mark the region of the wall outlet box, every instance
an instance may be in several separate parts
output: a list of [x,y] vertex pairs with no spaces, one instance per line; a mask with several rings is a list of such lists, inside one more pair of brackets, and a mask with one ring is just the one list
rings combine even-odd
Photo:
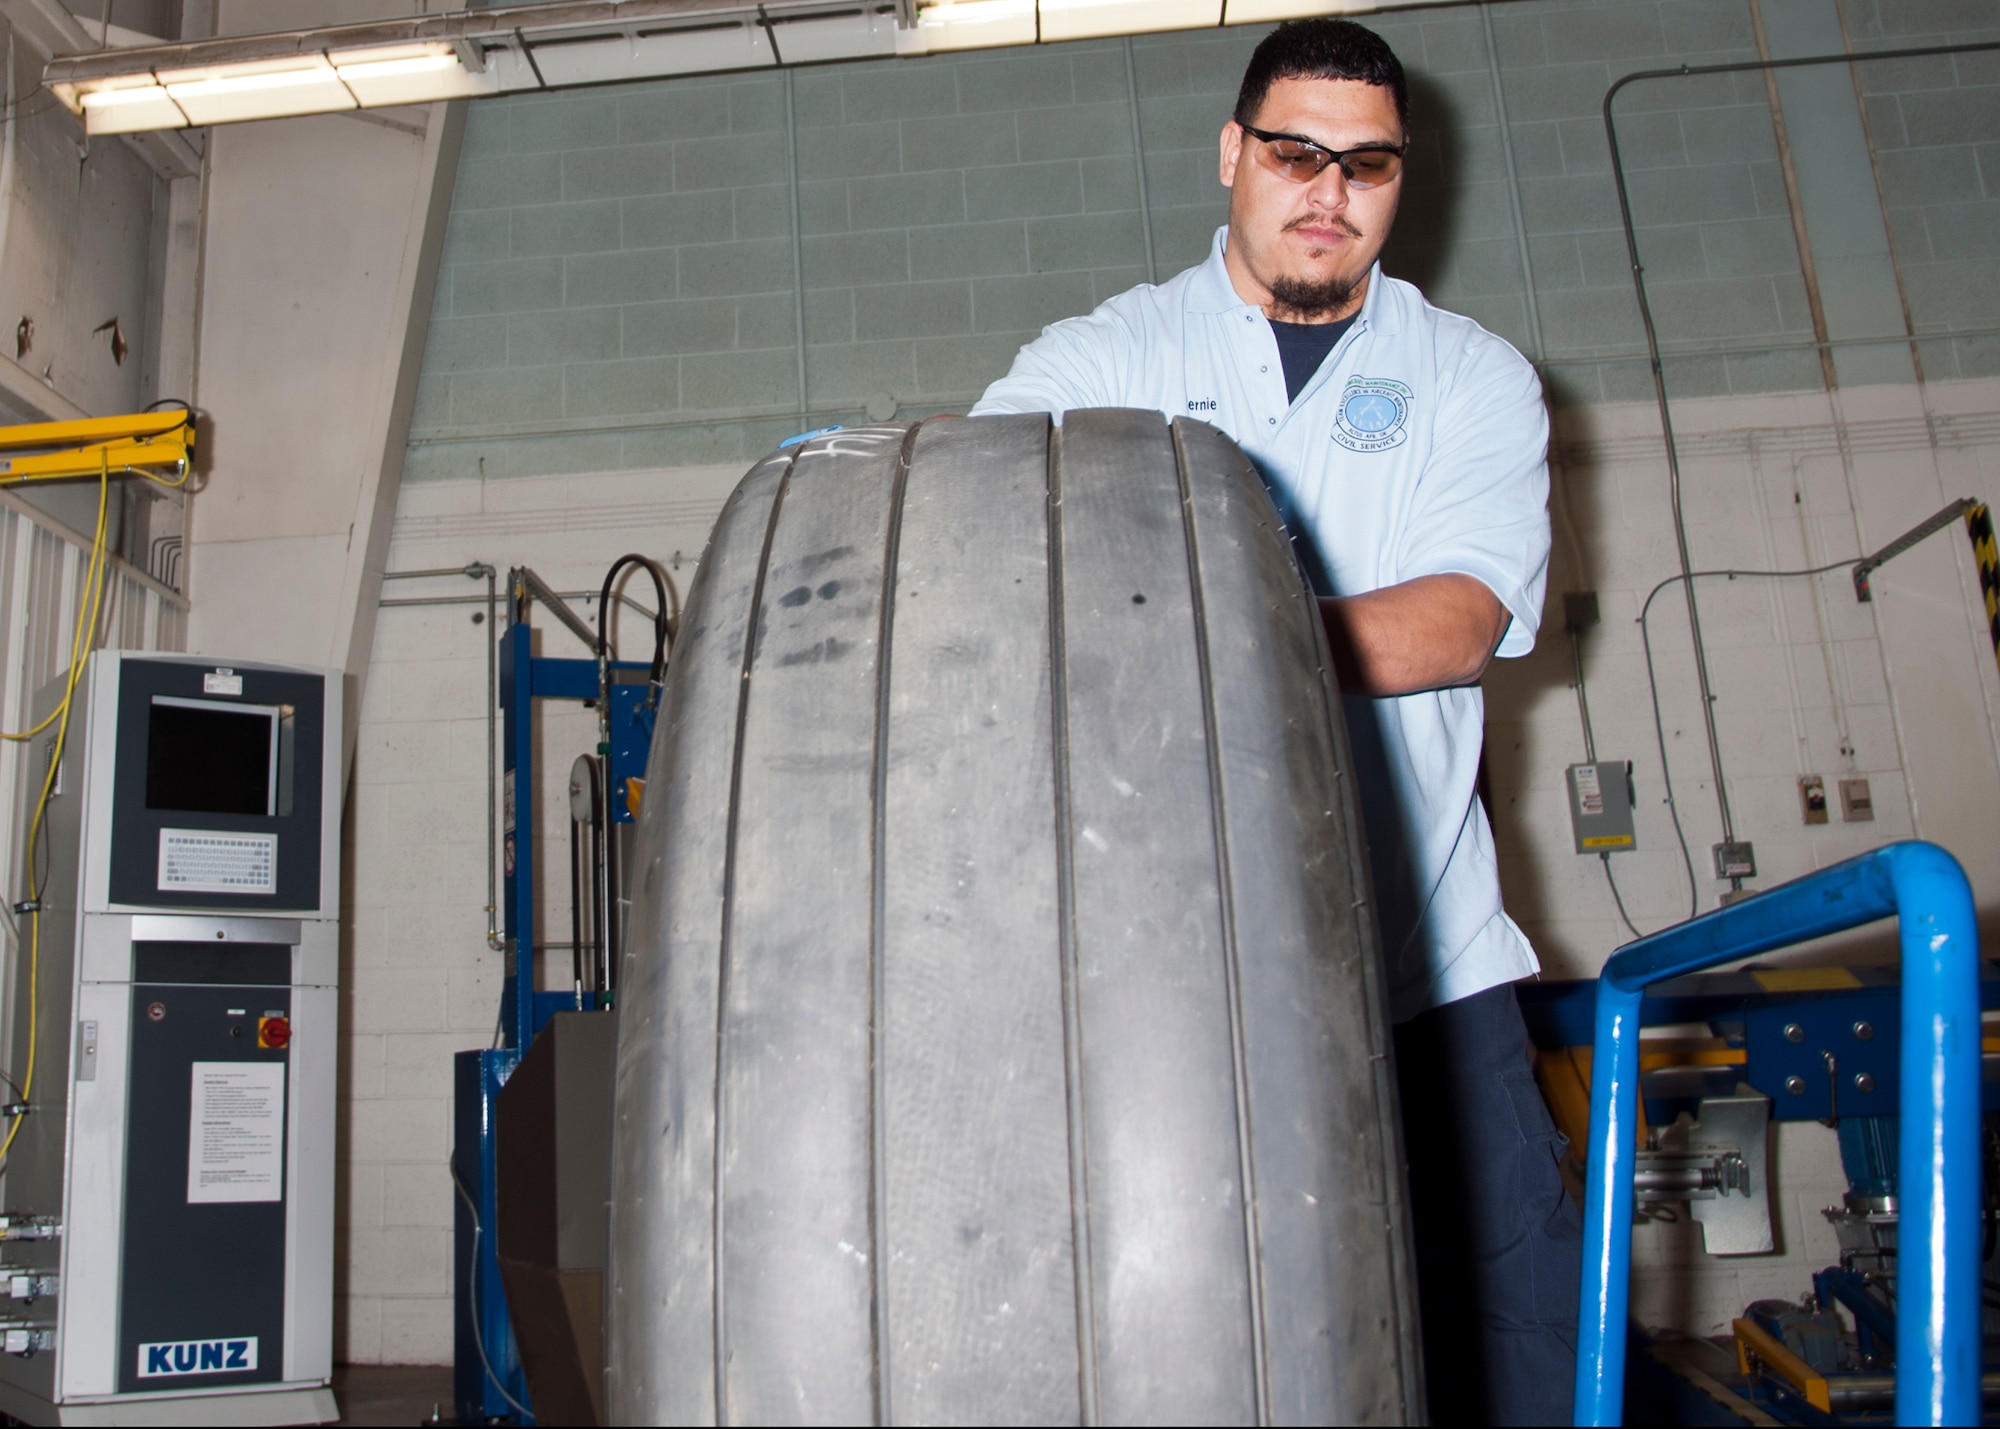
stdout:
[[1591,854],[1630,850],[1636,846],[1634,819],[1635,792],[1630,761],[1602,760],[1568,766],[1566,776],[1576,853]]
[[1838,780],[1838,790],[1844,822],[1867,822],[1875,820],[1869,783],[1865,777]]
[[1800,776],[1798,782],[1803,823],[1807,825],[1823,825],[1829,822],[1826,788],[1822,776],[1814,774]]

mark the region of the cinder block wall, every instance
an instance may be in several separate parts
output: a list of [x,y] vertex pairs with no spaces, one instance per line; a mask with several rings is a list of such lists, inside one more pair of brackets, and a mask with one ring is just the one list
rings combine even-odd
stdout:
[[[579,588],[628,548],[691,564],[734,474],[794,431],[861,417],[873,399],[906,417],[964,408],[1041,325],[1199,259],[1224,212],[1214,146],[1258,28],[622,87],[472,106],[390,566],[524,563]],[[1654,602],[1664,736],[1657,740],[1636,617],[1652,586],[1676,569],[1659,432],[1601,111],[1605,89],[1629,72],[1755,57],[1748,0],[1532,0],[1374,16],[1412,72],[1416,146],[1389,269],[1509,339],[1540,365],[1557,419],[1552,590],[1596,588],[1605,615],[1585,651],[1600,752],[1638,761],[1640,850],[1615,862],[1628,910],[1647,931],[1714,902],[1706,848],[1718,836],[1679,598]],[[1827,390],[1764,83],[1758,75],[1642,82],[1619,99],[1619,136],[1679,420],[1696,565],[1788,570],[1869,550],[1956,494],[2000,501],[2000,303],[1989,236],[2000,229],[2000,86],[1992,69],[1959,59],[1858,69],[1903,300],[1924,340],[1905,387]],[[484,948],[483,645],[467,608],[384,610],[352,792],[354,930],[343,1099],[342,1355],[357,1360],[449,1359],[448,1058],[491,1037],[501,960]],[[1968,809],[2000,788],[1999,700],[1962,536],[1952,531],[1901,560],[1936,577],[1918,661],[1880,614],[1915,595],[1857,607],[1841,573],[1810,583],[1712,583],[1702,595],[1730,787],[1769,884],[1929,824],[1909,781],[1907,749],[1949,737],[1964,763]],[[1508,903],[1556,976],[1587,976],[1626,937],[1599,864],[1570,850],[1562,767],[1583,754],[1568,648],[1555,616],[1536,653],[1488,676],[1490,798]],[[1750,1262],[1706,1259],[1672,1226],[1641,1231],[1639,1307],[1656,1321],[1708,1333],[1757,1294],[1795,1294],[1833,1252],[1816,1209],[1840,1190],[1830,1136],[1802,1125],[1782,1135],[1783,1254]],[[1981,0],[1814,0],[1838,18],[1856,50],[2000,35],[2000,18]],[[1875,781],[1876,823],[1802,827],[1795,779],[1808,771]],[[582,715],[547,719],[539,736],[554,779],[594,736]],[[1663,795],[1663,741],[1691,850],[1690,885]],[[567,885],[546,888],[544,939],[567,938]],[[1970,722],[1947,726],[1935,710],[1955,700]]]

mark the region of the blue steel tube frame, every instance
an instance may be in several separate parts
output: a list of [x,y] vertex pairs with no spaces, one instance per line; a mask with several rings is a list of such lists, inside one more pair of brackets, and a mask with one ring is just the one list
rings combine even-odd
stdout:
[[1647,985],[1850,928],[1898,915],[1903,969],[1899,1171],[1901,1200],[1895,1423],[1936,1425],[1980,1422],[1980,1017],[1977,928],[1970,886],[1955,858],[1934,844],[1912,841],[1889,845],[1630,944],[1607,961],[1598,981],[1574,1424],[1619,1425],[1622,1421],[1639,1083],[1640,1002]]

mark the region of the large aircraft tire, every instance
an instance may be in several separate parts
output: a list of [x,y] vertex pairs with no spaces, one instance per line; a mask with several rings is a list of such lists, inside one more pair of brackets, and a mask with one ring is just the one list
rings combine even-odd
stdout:
[[839,431],[766,458],[748,473],[719,516],[676,641],[634,845],[630,936],[620,975],[607,1305],[607,1409],[611,1423],[1400,1423],[1422,1417],[1415,1297],[1389,1036],[1353,779],[1318,615],[1273,506],[1248,460],[1213,428],[1144,411],[932,419]]

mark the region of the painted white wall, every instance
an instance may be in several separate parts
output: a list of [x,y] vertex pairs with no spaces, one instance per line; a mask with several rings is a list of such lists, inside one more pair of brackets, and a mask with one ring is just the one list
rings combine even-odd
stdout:
[[[1984,917],[2000,917],[2000,851],[1991,835],[2000,798],[2000,691],[1965,527],[1957,523],[1875,572],[1873,604],[1858,604],[1845,568],[1807,580],[1705,580],[1698,585],[1724,767],[1739,836],[1754,842],[1760,876],[1749,886],[1768,887],[1899,836],[1935,839],[1964,862]],[[1648,403],[1566,410],[1557,431],[1551,596],[1538,649],[1523,661],[1496,661],[1487,677],[1489,770],[1507,906],[1538,946],[1548,976],[1591,976],[1624,934],[1597,858],[1572,852],[1563,768],[1585,756],[1559,597],[1564,590],[1596,589],[1603,623],[1585,637],[1585,672],[1600,757],[1633,759],[1639,793],[1637,850],[1610,860],[1631,915],[1645,933],[1689,915],[1690,891],[1666,805],[1637,615],[1650,589],[1677,571],[1657,411]],[[1851,559],[1878,548],[1958,496],[1999,499],[2000,420],[1990,416],[2000,385],[1987,381],[1823,393],[1676,402],[1691,556],[1696,568],[1798,569]],[[1727,885],[1713,878],[1709,847],[1721,837],[1695,685],[1685,604],[1674,586],[1654,600],[1651,627],[1674,786],[1695,869],[1694,911],[1710,910]],[[1842,823],[1834,781],[1859,775],[1872,781],[1875,822]],[[1820,773],[1835,807],[1826,826],[1803,825],[1796,780]]]

